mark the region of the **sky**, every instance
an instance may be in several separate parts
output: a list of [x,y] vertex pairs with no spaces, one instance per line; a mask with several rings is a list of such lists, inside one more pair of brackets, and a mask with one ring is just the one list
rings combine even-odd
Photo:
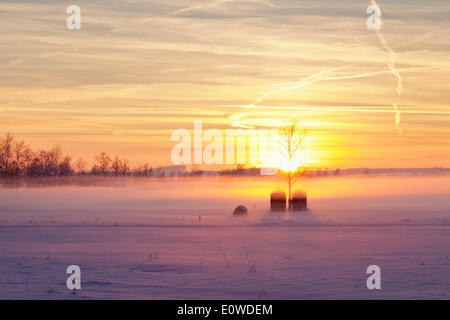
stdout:
[[[344,1],[256,0],[140,0],[2,1],[0,5],[0,135],[9,132],[36,148],[47,148],[59,143],[75,159],[81,157],[93,162],[94,155],[102,151],[128,158],[133,164],[172,165],[171,150],[175,144],[170,138],[174,130],[181,128],[192,130],[194,121],[202,121],[204,129],[215,128],[222,130],[237,128],[271,129],[277,127],[287,119],[297,118],[308,130],[311,166],[333,168],[362,167],[450,167],[450,2],[446,0],[419,1],[415,0],[377,1],[382,13],[382,30],[370,30],[367,26],[369,0]],[[73,3],[81,8],[81,30],[68,30],[66,8]]]

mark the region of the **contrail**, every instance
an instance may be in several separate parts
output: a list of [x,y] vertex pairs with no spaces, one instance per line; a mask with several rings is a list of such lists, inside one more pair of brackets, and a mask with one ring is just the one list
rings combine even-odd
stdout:
[[[295,114],[299,111],[330,112],[334,113],[338,112],[343,113],[349,113],[354,114],[355,112],[362,113],[387,114],[397,116],[398,112],[394,109],[387,107],[362,106],[346,107],[324,106],[313,106],[296,107],[290,106],[278,106],[258,105],[253,107],[253,111],[237,114],[231,117],[235,122],[232,126],[244,129],[252,129],[256,126],[271,127],[277,127],[279,124],[270,120],[264,120],[267,119],[278,119],[280,112],[290,113]],[[450,111],[430,110],[413,110],[409,109],[402,112],[403,114],[426,115],[440,115],[445,116],[450,115]],[[248,106],[242,105],[225,105],[224,108],[248,108]],[[304,122],[304,126],[315,125],[314,122]],[[321,125],[327,125],[323,122],[317,122]],[[331,124],[336,126],[336,123]],[[256,116],[256,118],[251,117]],[[264,116],[264,118],[259,117]]]
[[[385,71],[372,72],[359,74],[335,76],[328,76],[330,73],[350,67],[350,65],[319,72],[304,78],[299,81],[281,84],[276,84],[272,86],[285,86],[281,89],[273,89],[268,91],[258,98],[251,104],[246,107],[247,108],[255,107],[255,104],[260,103],[272,95],[278,92],[284,92],[302,88],[320,81],[325,81],[340,80],[370,77],[386,73]],[[384,50],[388,52],[389,56],[388,67],[388,73],[392,73],[397,78],[397,85],[396,90],[399,97],[401,97],[403,90],[403,83],[401,75],[399,71],[401,70],[420,69],[420,68],[397,69],[395,64],[396,58],[396,54],[386,41],[383,34],[380,30],[375,29],[378,38]],[[396,103],[393,104],[393,109],[395,113],[395,124],[397,129],[400,134],[402,133],[401,122],[401,111]],[[245,116],[245,113],[231,115],[228,119],[238,120],[233,123],[232,126],[239,127],[245,127],[239,120]],[[371,0],[371,4],[379,7],[375,0]]]
[[[383,107],[360,106],[350,107],[336,107],[332,106],[312,107],[294,107],[282,106],[284,107],[276,106],[255,106],[256,109],[269,110],[288,110],[315,111],[329,111],[336,112],[334,111],[345,112],[352,112],[375,113],[395,113],[395,110],[390,109],[392,108],[387,109]],[[412,114],[433,115],[450,115],[450,111],[428,110],[406,110],[402,113]],[[242,108],[247,106],[239,105],[226,105],[222,107],[229,108]],[[250,115],[253,113],[241,114],[244,115]]]
[[[271,85],[277,87],[285,87],[283,88],[277,88],[268,91],[261,96],[254,100],[252,104],[245,106],[246,109],[256,107],[256,104],[262,102],[273,94],[280,92],[284,92],[293,90],[311,85],[321,81],[327,81],[342,80],[372,77],[389,73],[392,73],[392,70],[378,71],[354,74],[334,75],[333,77],[332,73],[338,71],[351,67],[353,65],[347,65],[345,66],[339,67],[318,72],[295,82],[282,83]],[[231,126],[235,127],[250,128],[249,126],[245,125],[240,121],[247,113],[240,113],[229,116],[228,118],[234,121]],[[396,124],[400,126],[400,112],[396,103],[393,108],[396,112]],[[411,71],[421,69],[428,69],[428,67],[411,67],[413,68],[396,69],[395,71],[399,74],[399,70],[406,71]]]
[[77,51],[83,48],[85,46],[79,46],[71,49],[54,52],[49,53],[36,56],[12,60],[7,63],[7,65],[15,65],[29,60],[38,59],[47,58],[55,56],[72,52]]
[[[251,108],[255,107],[255,104],[260,103],[272,95],[278,92],[283,91],[290,91],[299,88],[307,86],[315,83],[321,81],[326,74],[346,68],[347,68],[351,65],[347,65],[349,66],[340,67],[322,71],[316,73],[306,77],[296,82],[291,82],[288,87],[280,89],[273,89],[268,91],[261,96],[254,100],[254,102],[245,108]],[[250,127],[243,125],[239,120],[245,116],[245,113],[238,113],[240,114],[235,114],[228,117],[230,119],[234,120],[231,126],[234,127],[250,128]]]
[[[357,74],[353,74],[338,76],[327,76],[321,77],[321,81],[341,80],[352,79],[370,77],[374,76],[381,75],[388,73],[391,73],[390,69],[389,71],[376,71]],[[423,69],[432,69],[432,67],[409,67],[411,68],[407,68],[397,69],[397,71],[411,71]],[[289,82],[285,83],[274,84],[270,85],[276,87],[279,86],[285,86],[298,84],[298,83],[302,81],[297,81],[293,82]],[[323,72],[321,73],[325,72],[327,71],[321,71]],[[344,68],[346,67],[341,67]],[[340,69],[342,68],[337,68]],[[308,76],[311,77],[313,76]]]
[[[400,72],[396,69],[395,62],[396,58],[396,54],[389,45],[386,40],[383,34],[379,29],[375,28],[376,34],[382,46],[389,54],[389,58],[388,67],[392,74],[396,77],[397,81],[397,86],[396,90],[399,97],[401,97],[403,92],[403,83],[402,78]],[[401,112],[397,104],[398,103],[394,103],[393,108],[396,111],[395,116],[395,124],[399,133],[402,134],[401,121]],[[372,5],[379,7],[376,0],[371,0]]]
[[[247,2],[260,3],[267,6],[275,8],[276,6],[267,0],[213,0],[208,3],[201,5],[193,6],[181,9],[158,16],[153,16],[137,20],[130,23],[133,24],[142,23],[147,21],[161,18],[174,16],[181,13],[203,8],[229,3],[236,2]],[[63,50],[29,57],[25,58],[10,60],[7,64],[8,66],[12,66],[23,62],[31,60],[47,58],[68,53],[80,50],[89,46],[87,45],[82,45],[71,49]],[[131,25],[127,24],[129,25],[117,27],[105,32],[101,37],[105,37],[115,33],[120,30],[128,28]],[[106,16],[109,16],[112,10],[111,6]]]
[[[79,46],[69,49],[57,51],[29,57],[18,59],[14,59],[7,62],[7,66],[13,66],[17,64],[31,60],[36,60],[48,58],[55,56],[61,55],[72,52],[76,52],[77,51],[85,48],[89,46],[87,45],[79,45]],[[113,9],[112,5],[108,10],[105,17],[109,17],[111,12]],[[108,31],[102,35],[103,37],[108,35],[109,33],[114,31],[114,29],[110,31]],[[70,46],[69,42],[66,46]]]
[[249,2],[260,3],[270,7],[275,7],[275,5],[268,1],[262,0],[213,0],[213,1],[203,4],[198,5],[177,10],[171,13],[168,14],[171,15],[177,15],[181,13],[192,11],[197,9],[201,9],[218,5],[235,2]]
[[261,96],[254,100],[255,101],[251,104],[247,107],[253,107],[256,103],[260,103],[272,95],[278,92],[284,92],[289,91],[307,86],[318,82],[324,79],[326,74],[327,74],[347,68],[352,65],[346,65],[348,66],[339,67],[331,69],[318,72],[304,78],[298,81],[286,83],[271,85],[274,86],[285,86],[285,88],[277,89],[273,89],[268,91]]

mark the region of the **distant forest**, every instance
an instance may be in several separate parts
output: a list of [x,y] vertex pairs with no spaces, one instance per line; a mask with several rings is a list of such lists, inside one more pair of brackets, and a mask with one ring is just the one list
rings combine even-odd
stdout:
[[259,169],[255,168],[246,168],[242,165],[237,165],[235,169],[227,169],[220,171],[206,171],[200,170],[195,167],[190,171],[185,171],[185,166],[173,166],[152,168],[148,163],[137,167],[131,168],[130,163],[127,159],[118,156],[110,157],[107,153],[102,152],[94,156],[95,161],[92,167],[88,167],[88,162],[81,158],[73,162],[71,156],[64,153],[61,147],[57,145],[48,150],[42,149],[38,150],[34,150],[22,140],[18,140],[11,134],[9,133],[4,136],[0,136],[0,177],[55,177],[92,175],[99,176],[131,176],[154,177],[187,176],[216,175],[259,175]]
[[60,146],[55,146],[49,150],[34,150],[22,140],[17,140],[13,135],[8,133],[4,137],[0,137],[0,176],[7,177],[36,176],[68,176],[76,174],[81,175],[87,174],[94,175],[110,175],[123,176],[132,174],[136,175],[151,176],[153,169],[147,164],[144,165],[131,171],[129,161],[118,156],[112,157],[103,152],[95,156],[95,164],[89,169],[87,162],[83,159],[79,159],[72,163],[72,157],[64,152]]
[[[218,171],[211,171],[199,170],[194,166],[191,171],[186,171],[184,166],[175,166],[152,168],[148,163],[132,169],[128,160],[118,156],[110,157],[105,151],[96,155],[94,164],[90,168],[84,159],[78,159],[73,163],[70,155],[64,153],[60,146],[55,146],[49,150],[42,149],[34,151],[22,140],[16,140],[12,134],[6,134],[4,137],[0,136],[0,177],[33,177],[86,175],[107,176],[132,176],[155,177],[184,176],[198,176],[219,175],[260,176],[260,169],[253,167],[247,168],[243,165],[237,165],[235,169],[226,169]],[[317,177],[345,175],[390,174],[450,174],[450,168],[433,167],[429,168],[358,168],[336,169],[318,168],[305,170],[303,177]]]

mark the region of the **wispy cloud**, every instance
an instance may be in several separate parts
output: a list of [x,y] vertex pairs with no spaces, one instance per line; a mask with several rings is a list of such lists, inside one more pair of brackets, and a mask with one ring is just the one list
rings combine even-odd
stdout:
[[190,6],[190,7],[183,8],[170,13],[169,15],[176,15],[201,9],[216,8],[227,4],[236,3],[240,3],[261,4],[270,7],[275,8],[276,6],[272,3],[270,1],[260,0],[213,0],[202,4]]
[[[293,82],[276,84],[272,85],[276,89],[271,89],[255,100],[252,104],[245,106],[246,109],[250,108],[254,108],[257,104],[262,102],[266,99],[273,95],[281,92],[285,92],[302,88],[309,86],[321,81],[332,81],[354,79],[372,77],[386,74],[395,71],[395,74],[399,74],[400,70],[391,68],[389,71],[376,71],[363,73],[359,73],[340,75],[332,75],[333,73],[350,68],[351,64],[346,66],[339,67],[318,72],[304,78],[299,81]],[[243,117],[249,114],[244,112],[232,115],[228,118],[234,121],[232,124],[233,127],[243,127],[247,128],[251,127],[251,121],[247,119],[247,124],[243,124]],[[419,67],[405,68],[400,71],[407,71],[411,72],[416,71],[422,71],[430,68]],[[396,116],[396,124],[400,126],[400,112],[395,103],[394,108]],[[401,80],[400,85],[401,87]]]
[[[396,67],[396,60],[397,56],[393,49],[389,45],[384,36],[383,32],[379,29],[374,29],[382,46],[389,54],[389,58],[388,67],[392,74],[396,77],[397,81],[397,85],[396,90],[399,97],[401,97],[403,90],[403,80],[401,75],[399,71]],[[393,103],[393,108],[395,111],[395,124],[397,127],[399,133],[401,134],[403,131],[401,127],[401,112],[399,108],[397,103]],[[375,0],[371,0],[371,3],[376,6],[379,6]]]
[[[411,154],[424,152],[424,141],[444,141],[450,134],[449,122],[450,42],[448,38],[450,4],[432,0],[420,4],[406,1],[382,3],[385,41],[393,54],[380,41],[376,33],[366,28],[366,9],[370,2],[340,1],[339,5],[329,0],[307,1],[277,0],[270,1],[158,0],[134,1],[78,0],[82,10],[82,30],[70,31],[65,28],[66,11],[60,2],[45,0],[40,2],[4,0],[0,10],[0,40],[0,66],[0,132],[10,131],[26,134],[29,141],[39,145],[62,143],[76,157],[104,147],[111,152],[132,146],[138,150],[159,150],[152,154],[153,161],[163,164],[170,161],[170,131],[178,127],[189,128],[193,120],[203,120],[210,126],[228,129],[230,124],[246,126],[264,126],[292,115],[313,126],[327,148],[348,142],[347,148],[360,148],[361,153],[378,152],[383,153],[400,140]],[[392,116],[405,129],[401,138],[393,138]],[[390,160],[388,153],[385,162],[367,162],[355,155],[350,161],[364,165],[382,165]],[[441,157],[442,151],[436,149],[429,159]],[[137,159],[147,156],[135,151]]]

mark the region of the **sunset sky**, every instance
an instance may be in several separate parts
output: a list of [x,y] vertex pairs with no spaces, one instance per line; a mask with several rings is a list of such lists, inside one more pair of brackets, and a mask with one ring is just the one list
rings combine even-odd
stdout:
[[[285,119],[295,117],[310,130],[310,147],[314,155],[313,166],[334,168],[359,167],[450,167],[450,2],[446,0],[419,1],[415,0],[377,1],[382,11],[383,27],[378,33],[366,27],[368,0],[345,1],[257,0],[125,0],[21,1],[1,0],[0,5],[0,135],[10,132],[37,148],[59,144],[76,159],[82,157],[89,161],[100,151],[127,157],[133,164],[171,165],[171,133],[178,128],[193,129],[193,121],[202,121],[205,128],[276,128]],[[75,4],[81,7],[81,30],[66,29],[67,5]],[[399,72],[400,79],[392,72],[392,68]],[[403,90],[398,90],[400,80]]]

